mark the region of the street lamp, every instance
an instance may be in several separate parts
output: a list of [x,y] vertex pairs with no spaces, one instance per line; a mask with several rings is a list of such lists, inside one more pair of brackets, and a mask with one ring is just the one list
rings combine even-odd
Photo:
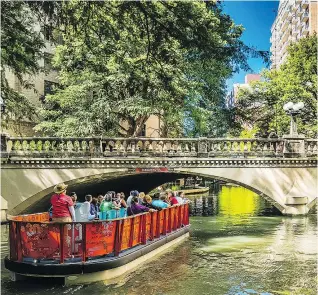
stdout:
[[290,132],[290,136],[298,136],[297,130],[296,117],[301,111],[304,107],[304,103],[303,102],[299,102],[295,104],[292,102],[287,102],[283,107],[283,108],[287,114],[291,116]]

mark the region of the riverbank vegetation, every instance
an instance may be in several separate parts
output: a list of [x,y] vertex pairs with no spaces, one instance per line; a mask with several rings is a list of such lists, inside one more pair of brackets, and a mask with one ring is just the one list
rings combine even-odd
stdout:
[[258,131],[260,135],[267,136],[272,132],[281,135],[289,133],[290,119],[283,109],[283,105],[290,101],[294,102],[303,101],[305,107],[299,115],[297,123],[299,132],[309,137],[317,137],[317,34],[299,40],[297,43],[293,43],[289,46],[286,61],[279,69],[265,70],[262,74],[262,80],[254,83],[249,89],[240,89],[238,101],[234,110],[237,122],[247,125],[252,126],[254,131]]

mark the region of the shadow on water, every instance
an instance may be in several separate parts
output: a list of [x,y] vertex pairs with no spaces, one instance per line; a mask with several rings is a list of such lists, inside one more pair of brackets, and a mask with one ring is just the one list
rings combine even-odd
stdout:
[[[191,237],[176,248],[170,250],[158,259],[153,260],[122,278],[115,284],[107,286],[102,282],[68,287],[60,286],[48,279],[19,282],[11,282],[9,273],[2,268],[2,291],[7,295],[55,294],[98,295],[104,294],[111,295],[157,294],[182,295],[202,294],[221,295],[249,294],[272,295],[317,295],[317,289],[316,279],[317,273],[317,218],[315,214],[304,217],[284,217],[273,206],[256,194],[239,187],[224,187],[219,190],[210,191],[210,195],[191,197]],[[2,258],[8,250],[6,226],[2,226]]]

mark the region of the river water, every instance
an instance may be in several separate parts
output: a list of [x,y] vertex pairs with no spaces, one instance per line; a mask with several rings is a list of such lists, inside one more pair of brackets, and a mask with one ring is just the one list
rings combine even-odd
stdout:
[[[110,286],[106,286],[103,282],[67,287],[52,285],[46,281],[18,282],[11,282],[9,272],[2,267],[2,294],[10,295],[39,294],[113,295],[132,294],[147,294],[196,295],[207,294],[216,295],[245,294],[280,295],[312,295],[317,294],[317,218],[316,214],[311,214],[305,217],[284,217],[280,215],[265,201],[257,195],[240,187],[223,187],[218,193],[205,197],[201,196],[192,199],[192,210],[190,238],[175,248],[156,259],[154,259]],[[2,225],[2,234],[1,251],[2,257],[8,253],[7,237],[8,233],[7,227]]]

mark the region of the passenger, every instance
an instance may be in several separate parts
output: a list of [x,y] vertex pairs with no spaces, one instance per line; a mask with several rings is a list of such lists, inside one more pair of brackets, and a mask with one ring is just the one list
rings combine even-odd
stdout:
[[144,197],[144,201],[142,205],[146,206],[146,207],[154,209],[159,211],[163,209],[162,208],[158,206],[154,205],[153,205],[151,196],[147,195]]
[[152,201],[152,205],[158,207],[163,208],[167,208],[170,206],[165,202],[166,198],[166,194],[165,193],[161,193],[159,199],[160,200],[154,200]]
[[134,190],[130,192],[130,196],[128,198],[126,203],[129,208],[131,206],[131,202],[133,198],[137,196],[138,198],[139,192],[135,190]]
[[138,198],[138,203],[141,204],[144,202],[145,193],[144,192],[140,192]]
[[90,205],[90,213],[91,215],[95,215],[95,218],[99,217],[98,216],[99,208],[98,203],[98,199],[97,197],[93,197],[92,200],[91,204]]
[[88,221],[92,220],[96,217],[95,215],[95,211],[92,212],[94,212],[92,215],[91,211],[91,207],[92,199],[93,201],[92,195],[86,195],[85,198],[86,201],[84,202],[82,210],[82,220]]
[[118,193],[113,197],[112,201],[114,202],[112,202],[113,206],[113,209],[119,210],[121,208],[121,204],[120,193]]
[[170,203],[171,206],[179,204],[178,203],[178,201],[175,196],[173,192],[169,192],[168,195],[168,196]]
[[120,200],[121,208],[127,208],[127,204],[125,200],[125,195],[122,191],[120,194]]
[[183,201],[179,204],[184,204],[192,202],[187,198],[185,197],[185,193],[181,191],[179,193],[179,198]]
[[176,197],[177,200],[179,204],[184,204],[184,194],[181,190]]
[[98,197],[98,207],[100,208],[101,203],[104,201],[104,196],[100,194],[101,195],[98,195],[97,199]]
[[55,193],[51,198],[51,203],[53,207],[52,210],[52,221],[61,222],[76,222],[74,206],[72,199],[67,195],[66,194],[67,185],[63,184],[65,183],[61,183],[57,185],[53,189]]
[[138,197],[136,196],[134,197],[133,197],[131,202],[131,206],[128,207],[127,211],[127,215],[129,216],[138,214],[144,212],[152,212],[156,210],[152,209],[151,209],[145,206],[139,204],[138,201]]
[[106,196],[105,194],[104,199],[101,205],[100,206],[100,212],[108,213],[106,212],[109,211],[113,209],[113,205],[111,199],[111,194],[106,193]]
[[71,192],[70,196],[72,200],[74,205],[74,209],[76,209],[77,196],[75,192]]

